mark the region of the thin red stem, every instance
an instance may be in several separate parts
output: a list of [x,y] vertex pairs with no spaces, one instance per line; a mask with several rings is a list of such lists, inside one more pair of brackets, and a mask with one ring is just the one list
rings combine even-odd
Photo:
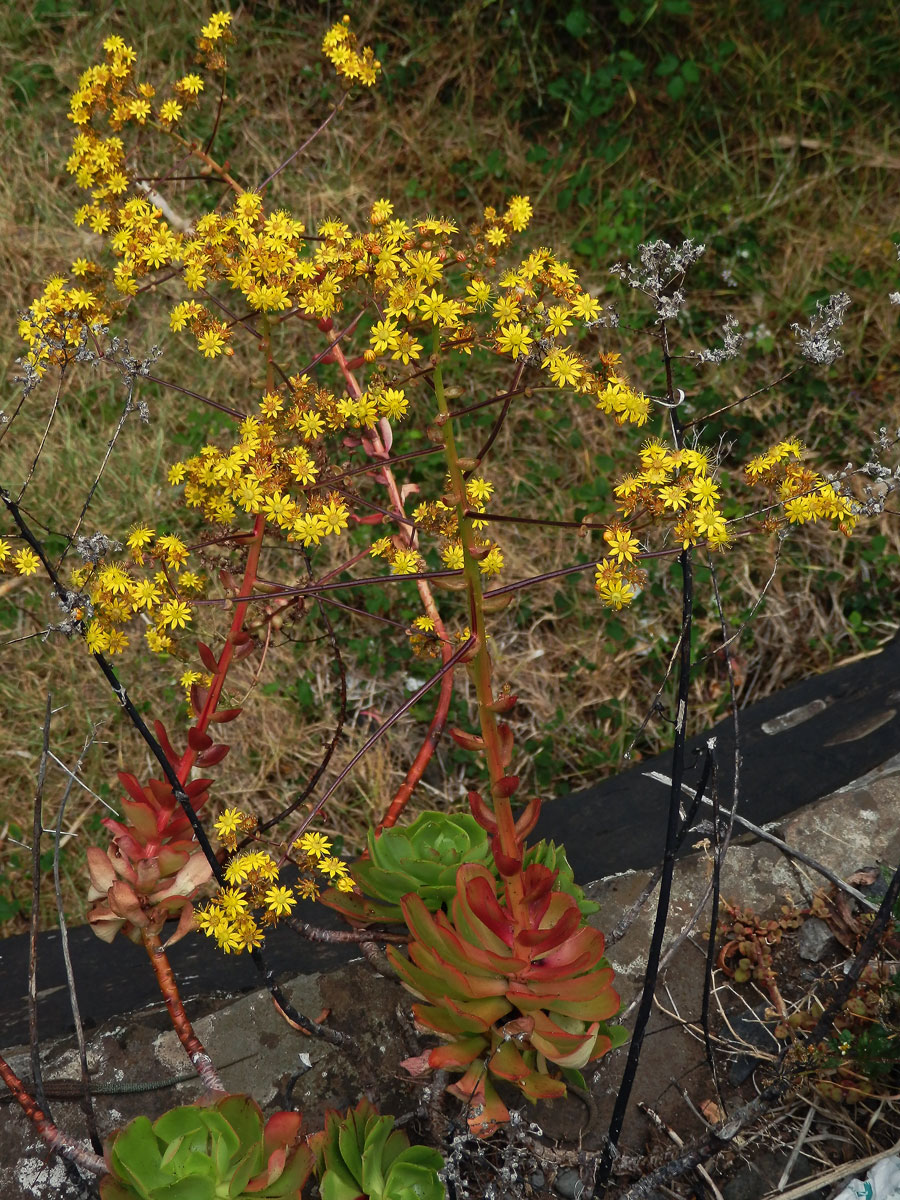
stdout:
[[97,1175],[106,1175],[107,1169],[104,1159],[81,1146],[59,1130],[44,1114],[26,1088],[23,1082],[15,1073],[4,1058],[0,1055],[0,1077],[48,1147],[78,1166]]
[[169,960],[158,934],[142,928],[142,941],[149,958],[173,1026],[185,1051],[207,1090],[214,1092],[225,1092],[224,1087],[212,1061],[196,1034],[184,1008]]

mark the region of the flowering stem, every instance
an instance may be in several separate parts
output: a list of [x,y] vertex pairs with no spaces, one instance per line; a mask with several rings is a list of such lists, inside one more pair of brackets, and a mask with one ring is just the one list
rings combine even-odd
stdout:
[[[457,451],[451,418],[445,394],[439,356],[440,350],[440,334],[435,330],[433,360],[434,364],[433,383],[442,430],[451,493],[456,504],[458,524],[464,559],[464,573],[469,601],[472,626],[475,637],[475,649],[470,669],[476,692],[480,726],[491,783],[494,815],[497,822],[499,846],[504,855],[513,860],[520,859],[519,845],[509,796],[501,785],[505,772],[496,715],[493,709],[492,664],[487,644],[481,575],[477,562],[472,554],[473,532],[472,520],[467,514],[469,508],[464,477]],[[521,871],[506,879],[512,909],[517,914],[524,902]]]
[[[395,794],[384,817],[375,830],[377,836],[383,828],[393,826],[405,807],[432,756],[444,729],[452,695],[454,676],[452,671],[448,671],[442,676],[438,705],[425,738],[402,784]],[[453,651],[428,581],[420,578],[416,581],[419,595],[426,613],[433,623],[435,632],[442,644],[442,660],[445,667],[451,659]],[[351,395],[358,399],[362,391],[337,340],[331,346],[331,357],[338,364]],[[379,463],[384,482],[397,514],[404,516],[404,503],[393,472],[387,464]],[[376,428],[372,430],[364,441],[371,456],[378,460],[389,459],[388,449]],[[413,547],[416,535],[415,530],[408,531],[401,526],[400,532],[406,546]],[[329,320],[321,324],[325,332],[330,331],[334,324]]]
[[185,1011],[169,960],[158,934],[145,928],[141,930],[142,942],[152,965],[173,1026],[191,1062],[208,1091],[225,1092],[224,1087],[210,1057],[197,1036]]
[[[261,514],[255,518],[249,550],[234,615],[226,642],[217,663],[217,668],[201,711],[194,727],[201,733],[205,731],[216,710],[234,653],[236,637],[241,631],[256,580],[265,526],[265,517]],[[177,773],[182,784],[186,781],[198,753],[189,745],[178,764]]]
[[[215,673],[195,725],[196,731],[204,733],[216,710],[233,656],[237,637],[241,633],[249,601],[256,583],[266,523],[264,514],[256,514],[237,602],[226,643],[218,660]],[[263,317],[261,334],[263,347],[266,355],[267,388],[271,389],[274,384],[274,372],[269,321]],[[187,779],[198,753],[190,744],[181,759],[177,771],[179,779],[183,784]]]
[[98,1175],[105,1175],[107,1171],[104,1159],[81,1146],[65,1135],[47,1118],[25,1087],[22,1081],[15,1073],[4,1058],[0,1055],[0,1077],[46,1144],[53,1150],[79,1167]]
[[[379,836],[383,829],[394,826],[426,768],[441,737],[446,724],[453,688],[453,671],[447,671],[442,678],[438,704],[424,741],[408,771],[402,784],[395,794],[386,813],[375,829],[375,837]],[[452,655],[452,648],[445,638],[441,644],[442,659],[445,667]]]

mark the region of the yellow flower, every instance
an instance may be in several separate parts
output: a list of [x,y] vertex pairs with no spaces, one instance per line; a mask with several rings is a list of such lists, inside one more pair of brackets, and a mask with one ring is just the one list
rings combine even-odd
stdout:
[[602,309],[598,301],[587,293],[581,293],[572,300],[571,305],[571,310],[573,314],[586,321],[592,321],[597,319]]
[[214,821],[214,827],[218,836],[222,837],[230,834],[234,834],[242,828],[243,814],[239,809],[231,808],[226,810]]
[[597,588],[599,594],[604,603],[609,607],[618,610],[631,603],[635,595],[634,591],[630,584],[623,579],[619,578],[599,584]]
[[273,886],[266,891],[265,900],[266,908],[277,916],[288,915],[297,902],[296,898],[288,887],[280,886]]
[[215,900],[226,917],[233,919],[247,911],[248,904],[246,896],[240,889],[232,887],[222,888]]
[[304,834],[294,842],[294,848],[312,858],[322,858],[330,853],[332,843],[324,834],[311,832]]
[[624,561],[633,562],[635,554],[639,552],[640,546],[639,542],[628,530],[618,526],[613,526],[604,531],[603,537],[610,547],[609,555],[620,563]]
[[176,100],[172,99],[166,101],[161,105],[159,114],[160,118],[163,122],[171,124],[179,120],[183,113],[183,108]]
[[331,879],[338,877],[345,877],[348,873],[348,869],[345,863],[336,857],[332,856],[320,860],[317,864],[319,870]]
[[418,554],[413,550],[398,550],[391,563],[391,573],[395,575],[414,574],[418,572],[420,564]]
[[165,535],[157,539],[156,548],[157,552],[162,552],[168,566],[182,566],[187,559],[188,551],[186,546],[176,535]]
[[503,558],[502,553],[499,547],[495,545],[484,558],[480,559],[478,565],[480,570],[485,576],[490,577],[499,573],[503,566]]
[[89,650],[93,653],[101,653],[107,649],[109,642],[109,634],[95,621],[91,622],[86,635],[86,643]]
[[225,345],[225,340],[221,333],[216,329],[212,329],[202,334],[198,340],[198,347],[206,358],[214,358],[221,354]]
[[170,652],[173,648],[173,642],[169,636],[155,628],[150,628],[145,634],[145,639],[152,652],[161,654]]
[[693,512],[693,523],[699,535],[713,540],[725,533],[726,525],[723,513],[711,506],[704,506]]
[[476,307],[480,309],[484,307],[490,302],[491,292],[490,284],[486,281],[482,280],[475,280],[467,286],[467,294],[470,300]]
[[185,76],[175,85],[177,90],[196,96],[203,90],[204,86],[203,80],[196,73],[192,73]]
[[547,313],[547,327],[546,332],[555,336],[564,335],[571,325],[571,310],[565,306],[559,305],[555,305],[550,308]]
[[370,342],[377,355],[396,348],[399,343],[399,334],[397,324],[388,317],[381,321],[373,323],[370,333]]
[[191,621],[191,612],[189,607],[186,603],[173,599],[162,606],[159,612],[159,621],[163,627],[178,628],[184,628],[187,622]]
[[530,336],[529,327],[518,322],[513,322],[501,329],[496,338],[498,348],[502,351],[510,354],[515,360],[521,355],[527,355],[528,349],[533,340]]
[[379,225],[385,222],[392,215],[394,206],[388,199],[379,199],[373,203],[369,222],[373,225]]
[[434,324],[438,324],[442,318],[442,309],[445,303],[445,296],[433,288],[430,295],[424,294],[418,298],[417,304],[422,316]]
[[339,534],[348,525],[349,515],[345,505],[334,500],[330,500],[323,507],[320,517],[323,523],[325,534]]
[[29,576],[35,573],[38,569],[40,565],[40,560],[36,554],[28,548],[23,548],[16,553],[12,558],[13,565],[18,573],[23,576]]
[[506,217],[513,229],[517,232],[523,231],[527,226],[533,214],[532,208],[529,197],[517,195],[512,197],[508,203]]
[[155,529],[139,523],[131,527],[127,539],[127,544],[132,551],[139,552],[152,540],[155,534]]

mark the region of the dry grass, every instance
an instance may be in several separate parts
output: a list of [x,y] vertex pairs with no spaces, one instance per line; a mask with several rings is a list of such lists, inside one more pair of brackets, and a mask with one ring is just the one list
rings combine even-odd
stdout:
[[[391,195],[402,212],[451,211],[465,218],[516,190],[536,197],[535,240],[567,247],[599,288],[608,288],[602,268],[642,238],[695,234],[710,242],[708,261],[696,275],[681,351],[708,344],[727,311],[764,340],[766,326],[778,336],[774,350],[702,378],[680,363],[680,380],[700,413],[773,379],[790,351],[789,321],[801,319],[809,294],[855,286],[860,296],[846,330],[847,355],[820,384],[793,381],[734,412],[735,458],[789,431],[803,436],[826,468],[862,458],[870,433],[896,415],[895,317],[883,298],[895,286],[892,233],[897,207],[896,115],[874,82],[898,21],[886,8],[872,19],[868,63],[836,32],[811,18],[789,43],[740,5],[711,7],[678,30],[684,56],[708,63],[725,31],[737,47],[719,74],[707,70],[701,88],[674,105],[652,72],[598,123],[548,97],[547,81],[602,67],[604,49],[566,39],[552,4],[539,25],[512,27],[507,8],[468,0],[443,12],[398,0],[360,7],[356,24],[385,46],[386,83],[347,112],[277,183],[273,196],[308,221],[339,211],[350,222],[362,220],[374,195]],[[70,133],[65,117],[67,93],[106,35],[121,32],[146,63],[182,63],[205,5],[99,6],[88,11],[62,0],[36,5],[28,19],[0,14],[0,74],[8,80],[0,203],[0,260],[7,285],[0,300],[0,346],[7,375],[3,407],[12,410],[15,316],[49,275],[97,248],[97,240],[70,225],[73,191],[63,169]],[[521,698],[516,735],[529,783],[558,796],[615,768],[644,715],[649,679],[662,680],[680,600],[675,578],[663,568],[632,613],[620,618],[597,613],[584,582],[568,581],[519,598],[495,625],[498,679],[509,679]],[[777,577],[738,652],[742,700],[749,701],[890,636],[899,620],[881,564],[814,528],[789,541]],[[150,766],[74,646],[33,636],[6,648],[0,683],[0,765],[6,786],[0,828],[28,829],[46,692],[54,695],[53,751],[66,762],[75,759],[91,721],[106,721],[84,772],[94,791],[111,800],[114,770]],[[224,805],[251,797],[261,816],[275,811],[303,787],[334,727],[336,673],[314,609],[268,657],[264,690],[233,729],[235,751],[215,795]],[[245,6],[232,69],[235,97],[222,122],[220,145],[248,180],[266,176],[306,135],[329,108],[316,53],[324,14],[276,1]],[[502,511],[566,519],[608,514],[608,492],[599,483],[622,454],[622,437],[574,399],[512,410],[490,464]],[[121,531],[147,511],[175,522],[162,466],[208,438],[209,421],[171,393],[147,390],[155,420],[127,425],[90,509],[88,530]],[[116,421],[121,401],[112,382],[101,379],[64,397],[30,491],[35,514],[55,531],[71,529]],[[340,770],[372,729],[364,709],[386,714],[408,695],[401,658],[380,630],[343,616],[351,716],[330,770]],[[329,803],[324,827],[355,849],[400,782],[430,713],[424,703],[390,742],[379,744]],[[596,553],[597,539],[573,542],[558,530],[521,526],[503,531],[509,578],[554,569]],[[722,579],[729,611],[738,622],[750,611],[771,571],[772,547],[744,547]],[[46,623],[46,589],[32,579],[2,587],[0,622],[6,639],[36,634]],[[1,449],[3,482],[22,479],[45,426],[52,397],[39,391]],[[608,341],[647,391],[660,387],[659,351],[652,339],[630,332],[636,297],[620,296],[624,329]],[[196,361],[165,335],[162,306],[144,327],[129,317],[125,331],[138,351],[164,340],[163,377],[197,384]],[[139,653],[124,668],[129,687],[151,715],[173,714],[179,690]],[[465,758],[444,744],[413,803],[441,807],[459,801]],[[22,899],[28,857],[9,846],[0,868],[0,902]],[[695,686],[697,723],[715,718],[726,699],[716,664]],[[248,368],[206,374],[202,385],[219,398],[238,400],[255,386]],[[82,914],[81,856],[69,844],[63,857],[66,905],[74,918]],[[697,656],[713,652],[720,640],[717,616],[709,603],[697,611]],[[84,792],[72,812],[83,840],[96,833],[101,806]],[[880,555],[893,567],[900,559],[897,525],[884,521]],[[669,727],[650,723],[636,749],[653,753],[665,744]],[[650,24],[640,45],[652,57],[667,32]],[[605,153],[617,127],[628,143],[616,158]],[[466,684],[461,681],[453,719],[466,721]],[[723,267],[732,268],[736,289],[723,284]],[[172,203],[195,201],[185,186]],[[473,395],[487,382],[475,369]],[[312,695],[293,690],[302,675]],[[6,931],[23,927],[14,913]]]

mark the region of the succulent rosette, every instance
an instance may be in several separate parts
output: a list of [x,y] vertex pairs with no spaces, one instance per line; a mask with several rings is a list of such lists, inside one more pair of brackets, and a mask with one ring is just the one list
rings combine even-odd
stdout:
[[404,1132],[393,1129],[394,1121],[391,1116],[381,1116],[369,1101],[364,1098],[344,1115],[331,1111],[326,1116],[325,1130],[310,1139],[316,1158],[322,1200],[444,1200],[445,1190],[438,1173],[444,1166],[443,1158],[437,1150],[422,1146],[412,1146]]
[[[125,821],[107,818],[103,822],[114,834],[107,851],[94,846],[86,852],[90,877],[88,921],[96,934],[109,943],[120,930],[134,942],[140,941],[142,927],[158,932],[168,918],[179,915],[179,924],[170,941],[176,941],[191,929],[191,899],[211,876],[211,868],[193,837],[191,827],[168,783],[154,778],[143,788],[134,776],[122,771],[118,776],[128,794],[120,801]],[[209,778],[188,782],[184,788],[196,811],[208,797]]]
[[243,1095],[226,1095],[211,1105],[191,1105],[174,1108],[153,1122],[141,1115],[109,1138],[104,1149],[109,1172],[100,1183],[101,1200],[267,1200],[298,1200],[312,1166],[312,1154],[300,1137],[301,1116],[293,1112],[277,1112],[266,1121],[254,1099]]
[[444,1038],[447,1043],[404,1065],[414,1072],[430,1068],[463,1071],[463,1077],[448,1089],[468,1104],[470,1129],[482,1136],[510,1118],[492,1080],[505,1079],[533,1101],[566,1094],[566,1072],[577,1071],[625,1040],[625,1030],[607,1023],[619,1011],[619,997],[612,985],[613,971],[604,957],[604,935],[584,923],[575,897],[554,889],[555,871],[534,862],[523,871],[524,899],[517,917],[508,895],[498,899],[494,874],[477,863],[460,867],[450,913],[431,913],[416,895],[407,895],[401,905],[411,934],[408,959],[392,947],[386,952],[403,983],[424,1002],[414,1005],[415,1019]]
[[463,862],[489,864],[491,856],[487,835],[472,815],[425,811],[410,825],[385,829],[378,837],[370,830],[368,838],[368,857],[354,863],[350,871],[362,894],[342,893],[331,888],[321,899],[351,920],[362,923],[403,923],[402,898],[411,893],[416,894],[431,912],[449,904],[456,890],[456,871]]
[[[368,857],[353,863],[351,872],[360,892],[348,893],[330,889],[321,897],[322,901],[352,921],[364,924],[403,924],[402,898],[411,893],[416,894],[431,912],[449,908],[456,891],[456,871],[464,863],[478,863],[492,869],[500,889],[500,877],[495,868],[487,832],[471,815],[426,811],[408,826],[384,829],[378,837],[370,830],[368,840]],[[552,842],[540,841],[526,853],[525,864],[539,863],[557,872],[555,888],[574,896],[583,917],[599,910],[599,905],[586,899],[572,872],[563,848]]]

